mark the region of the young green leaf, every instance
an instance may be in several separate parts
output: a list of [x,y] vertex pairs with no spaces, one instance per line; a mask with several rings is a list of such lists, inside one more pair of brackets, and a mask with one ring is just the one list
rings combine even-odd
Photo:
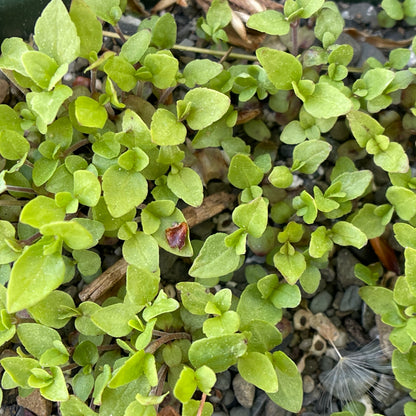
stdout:
[[99,53],[102,45],[102,27],[95,14],[85,2],[84,0],[72,0],[69,14],[72,21],[76,27],[77,33],[80,39],[80,51],[79,56],[88,59],[91,52]]
[[224,241],[227,235],[224,233],[217,233],[208,237],[189,271],[189,274],[194,277],[203,278],[209,278],[223,276],[237,269],[240,262],[240,256],[236,254],[233,247],[227,247]]
[[43,11],[35,26],[35,33],[34,38],[40,52],[47,54],[56,61],[59,65],[72,62],[79,56],[80,50],[80,40],[77,34],[77,30],[75,25],[72,21],[62,0],[52,0]]
[[248,352],[238,359],[238,371],[245,380],[268,393],[275,393],[279,388],[277,376],[271,361],[267,356],[259,352]]
[[201,180],[199,176],[192,168],[184,167],[176,173],[170,172],[167,178],[167,184],[169,188],[174,194],[180,198],[185,202],[190,205],[196,207],[202,204],[203,198],[203,189]]
[[261,181],[264,175],[263,171],[251,160],[249,156],[242,154],[236,154],[232,158],[228,172],[228,178],[231,183],[238,188],[243,189],[247,188],[251,186],[256,185]]
[[115,218],[120,217],[126,214],[144,201],[147,195],[148,189],[147,181],[140,172],[128,171],[121,168],[117,165],[114,165],[107,169],[102,178],[102,187],[105,201],[109,211]]
[[280,36],[284,35],[288,33],[290,29],[290,24],[285,18],[283,14],[274,10],[266,10],[261,12],[256,13],[250,16],[247,22],[247,27],[262,32],[266,33],[270,35],[276,35]]
[[292,90],[292,83],[298,83],[302,75],[302,65],[294,56],[288,53],[265,47],[257,49],[256,55],[260,63],[266,71],[268,77],[275,87],[281,90]]
[[182,101],[178,101],[177,105],[185,105],[189,109],[184,117],[186,120],[190,128],[194,130],[200,130],[207,127],[218,120],[228,111],[230,104],[230,99],[225,95],[217,91],[206,88],[194,88],[187,93]]
[[185,140],[187,132],[186,127],[182,123],[178,121],[174,114],[167,110],[160,108],[155,111],[152,117],[151,130],[152,142],[158,145],[165,146],[172,146],[182,144]]
[[243,334],[234,334],[200,339],[192,343],[188,353],[191,364],[196,368],[206,365],[216,372],[221,372],[227,370],[229,367],[237,362],[238,357],[242,356],[247,351],[246,339]]
[[232,218],[234,223],[239,227],[244,229],[251,235],[256,238],[260,238],[266,228],[268,221],[268,202],[265,198],[259,197],[249,203],[238,206],[233,212]]
[[293,159],[292,170],[297,170],[302,173],[310,174],[316,171],[321,163],[323,163],[327,158],[332,148],[330,144],[324,141],[321,140],[317,141],[306,141],[297,145],[293,152]]

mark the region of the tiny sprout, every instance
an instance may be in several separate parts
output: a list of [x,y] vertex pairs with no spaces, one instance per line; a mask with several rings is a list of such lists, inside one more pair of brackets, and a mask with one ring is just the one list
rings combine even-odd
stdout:
[[[370,393],[373,397],[377,391],[379,397],[384,397],[388,392],[378,382],[380,374],[390,371],[390,367],[385,358],[378,342],[374,341],[365,346],[357,351],[342,355],[331,339],[328,339],[339,359],[335,367],[322,377],[321,382],[329,397],[328,398],[334,397],[349,405],[349,407],[354,407],[354,402],[358,402],[366,393]],[[355,410],[354,414],[359,414]]]

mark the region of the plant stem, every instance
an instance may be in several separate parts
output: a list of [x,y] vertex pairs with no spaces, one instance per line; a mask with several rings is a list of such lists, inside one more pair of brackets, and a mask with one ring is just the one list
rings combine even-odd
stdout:
[[64,158],[71,154],[78,149],[84,146],[85,145],[90,143],[88,139],[86,138],[79,141],[70,147],[65,151],[62,153],[62,157]]
[[31,188],[18,186],[10,185],[6,185],[7,190],[13,192],[21,192],[25,193],[36,194],[36,192]]
[[30,237],[24,240],[22,240],[18,243],[22,246],[25,246],[30,245],[39,238],[41,237],[41,233],[39,232],[37,232]]
[[[168,366],[164,363],[163,363],[157,373],[158,379],[158,385],[151,389],[150,395],[161,396],[163,391],[165,380],[166,382],[166,377],[168,370]],[[159,405],[160,404],[156,404],[155,407],[156,412],[158,411]]]
[[94,94],[96,91],[96,86],[97,72],[96,68],[94,68],[91,70],[90,77],[90,88],[91,94]]
[[187,333],[183,332],[179,332],[175,333],[166,333],[166,335],[161,336],[161,337],[150,344],[145,350],[145,352],[153,354],[160,347],[165,344],[174,340],[181,339],[186,339],[191,340],[191,336]]
[[30,167],[31,168],[35,167],[34,166],[33,163],[32,163],[28,160],[26,159],[24,162],[24,164]]
[[114,25],[116,26],[113,26],[116,32],[123,43],[125,43],[127,40],[125,36],[122,32],[118,24]]
[[291,23],[290,26],[291,30],[292,50],[292,54],[295,56],[299,55],[298,54],[299,47],[298,42],[298,34],[299,20],[295,20],[297,21]]
[[0,206],[24,206],[28,202],[30,201],[24,200],[18,200],[10,199],[12,200],[3,199],[5,200],[0,200]]
[[207,396],[205,392],[204,394],[203,392],[200,403],[196,416],[201,416],[202,414],[203,409],[206,399]]

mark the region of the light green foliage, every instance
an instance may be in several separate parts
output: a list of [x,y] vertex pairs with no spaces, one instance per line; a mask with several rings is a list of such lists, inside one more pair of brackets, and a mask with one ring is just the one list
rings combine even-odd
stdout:
[[253,29],[272,35],[279,35],[279,36],[287,34],[289,31],[290,26],[289,22],[285,19],[283,14],[274,10],[265,10],[267,11],[260,12],[250,16],[247,22],[247,26]]
[[[73,0],[68,11],[61,0],[51,0],[36,24],[33,45],[12,37],[1,45],[0,69],[22,94],[14,107],[0,104],[0,346],[7,342],[18,355],[2,358],[4,389],[19,387],[23,395],[36,388],[47,400],[58,402],[62,416],[156,416],[155,404],[163,406],[165,395],[156,395],[157,386],[164,386],[180,403],[182,416],[211,415],[215,407],[195,399],[210,394],[219,373],[234,365],[245,380],[262,390],[279,406],[294,414],[301,410],[303,393],[300,375],[295,364],[281,351],[271,352],[284,340],[278,324],[288,309],[304,303],[302,290],[312,295],[320,286],[321,272],[344,245],[359,250],[392,231],[404,254],[398,257],[403,274],[386,286],[382,263],[355,265],[354,274],[363,284],[358,293],[391,330],[395,379],[414,394],[415,384],[412,376],[416,337],[416,181],[409,166],[409,138],[414,129],[414,89],[416,70],[407,67],[411,50],[403,48],[392,49],[384,66],[371,57],[360,73],[350,76],[353,48],[337,40],[345,24],[335,3],[321,0],[286,0],[282,11],[268,10],[250,15],[246,26],[282,40],[288,51],[261,46],[246,61],[222,51],[229,50],[227,25],[239,23],[227,0],[213,0],[205,17],[198,19],[196,32],[208,45],[204,59],[184,57],[176,42],[177,26],[170,12],[143,20],[135,33],[110,51],[103,44],[103,22],[116,28],[127,0]],[[105,274],[126,268],[126,277],[112,294],[105,293],[95,304],[88,296],[83,302],[74,301],[72,288],[92,281],[108,267],[111,251],[124,259]],[[383,0],[379,18],[386,26],[404,18],[410,26],[416,17],[415,0]],[[78,57],[92,83],[89,87],[64,85],[69,66]],[[218,206],[229,211],[230,231],[214,232],[211,219]],[[239,268],[248,280],[240,295],[225,285]],[[244,264],[247,247],[257,256],[264,256],[266,266]],[[212,207],[210,200],[215,188],[227,191]],[[313,27],[304,43],[305,18]],[[414,413],[414,401],[405,405],[405,415]],[[372,162],[387,173],[382,175],[371,169]],[[30,322],[21,320],[26,309]],[[68,339],[68,327],[76,331]],[[193,230],[203,220],[211,220]],[[350,413],[348,406],[339,414]]]
[[292,90],[292,84],[299,82],[302,75],[302,67],[299,61],[294,57],[286,52],[274,50],[269,48],[261,48],[256,51],[256,53],[258,60],[265,70],[270,80],[276,88],[284,90]]
[[65,6],[61,0],[52,0],[44,10],[41,16],[37,21],[35,28],[35,41],[40,51],[54,59],[60,65],[65,63],[69,63],[79,56],[80,50],[80,40],[77,34],[77,30],[68,13]]

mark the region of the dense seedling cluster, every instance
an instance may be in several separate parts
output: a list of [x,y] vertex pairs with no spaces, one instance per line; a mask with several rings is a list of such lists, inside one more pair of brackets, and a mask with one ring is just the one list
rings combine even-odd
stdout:
[[[167,394],[181,402],[184,416],[210,415],[214,408],[206,399],[216,381],[216,374],[234,365],[244,379],[265,391],[276,404],[295,413],[302,407],[302,380],[295,363],[283,352],[275,349],[283,339],[277,327],[284,309],[299,306],[302,292],[315,293],[330,257],[339,246],[362,248],[391,228],[404,251],[404,273],[389,288],[379,281],[379,266],[358,264],[355,275],[366,284],[359,290],[364,301],[393,329],[389,337],[395,348],[392,360],[396,380],[416,396],[416,228],[416,182],[408,163],[414,144],[408,140],[415,127],[415,69],[406,67],[412,50],[393,49],[385,65],[371,57],[354,81],[349,76],[349,64],[353,56],[352,46],[336,43],[344,24],[335,3],[322,0],[286,0],[281,12],[270,10],[251,15],[247,27],[288,40],[289,52],[261,46],[256,52],[257,62],[194,59],[185,64],[177,57],[175,20],[170,13],[143,20],[136,33],[114,51],[103,49],[103,22],[116,28],[126,4],[121,0],[73,0],[68,12],[61,0],[52,0],[36,23],[33,45],[13,37],[2,42],[0,68],[25,97],[13,107],[0,104],[0,281],[0,344],[19,346],[0,361],[3,370],[1,389],[17,388],[23,397],[37,388],[46,399],[58,402],[62,416],[111,416],[154,415]],[[80,276],[88,283],[101,273],[100,245],[118,240],[127,266],[126,283],[117,294],[98,303],[88,300],[78,303],[62,287]],[[203,241],[193,240],[183,208],[200,206],[208,195],[207,182],[213,178],[224,183],[224,188],[239,198],[232,211],[233,233],[215,232]],[[214,0],[205,18],[198,21],[198,34],[218,50],[225,49],[232,12],[226,0]],[[164,290],[159,261],[160,249],[186,260],[189,271],[176,286],[177,295]],[[252,268],[241,296],[235,296],[225,284],[244,263],[248,249],[267,260],[264,268]],[[84,57],[91,85],[70,87],[62,81],[71,62]],[[205,176],[195,168],[196,155],[218,156],[226,171]],[[314,24],[315,45],[302,51],[297,44],[299,24],[307,19]],[[382,204],[374,203],[374,168],[383,172],[389,182]],[[258,118],[241,116],[245,109],[261,107],[274,115],[274,126]],[[348,130],[341,140],[345,155],[332,155],[334,130]],[[73,328],[77,335],[70,346],[60,329]],[[278,146],[289,147],[292,157],[281,159]],[[328,183],[313,181],[325,166]],[[405,405],[405,415],[416,414],[414,401]],[[292,182],[304,178],[313,185],[296,188]]]

